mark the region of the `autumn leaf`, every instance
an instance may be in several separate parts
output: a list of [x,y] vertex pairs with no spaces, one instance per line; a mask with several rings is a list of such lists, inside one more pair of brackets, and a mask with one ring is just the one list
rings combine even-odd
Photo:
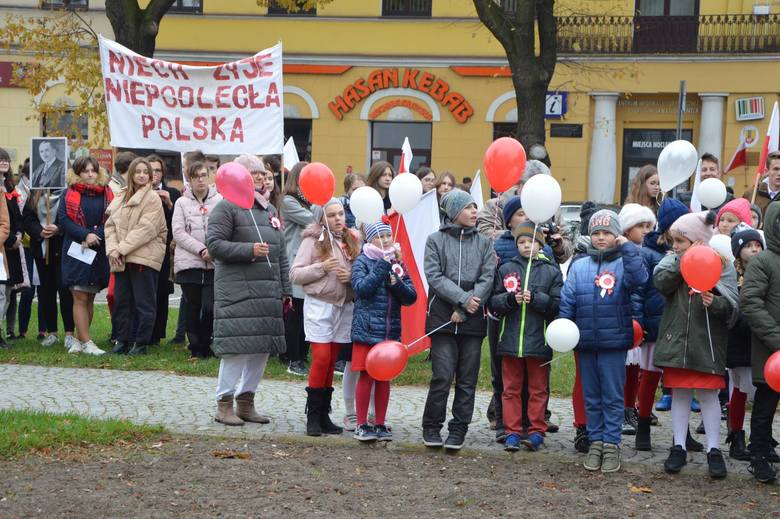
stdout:
[[629,490],[634,493],[638,493],[651,494],[655,492],[650,488],[648,487],[643,487],[631,485],[629,485]]
[[235,451],[231,449],[225,450],[218,450],[212,452],[212,456],[217,458],[224,459],[251,459],[251,455],[247,452],[241,451]]

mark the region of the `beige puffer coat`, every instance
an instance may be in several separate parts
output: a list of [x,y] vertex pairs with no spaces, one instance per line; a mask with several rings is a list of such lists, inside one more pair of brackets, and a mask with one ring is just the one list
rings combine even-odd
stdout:
[[[131,263],[146,266],[159,272],[166,250],[167,226],[160,197],[147,185],[137,191],[129,200],[125,201],[124,193],[114,199],[107,211],[110,215],[105,225],[106,251],[109,256],[116,249],[124,257],[124,264]],[[112,268],[112,272],[124,272],[124,266]]]

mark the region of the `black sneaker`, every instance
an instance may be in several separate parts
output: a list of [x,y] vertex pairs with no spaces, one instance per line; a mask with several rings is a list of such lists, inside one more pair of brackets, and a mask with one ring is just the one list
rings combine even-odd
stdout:
[[667,474],[678,474],[687,463],[687,452],[680,445],[676,445],[670,449],[670,453],[667,459],[664,463],[664,469]]
[[335,363],[334,370],[334,374],[336,375],[343,376],[346,365],[346,361],[344,360],[340,360]]
[[651,412],[650,417],[650,425],[653,426],[659,426],[659,421],[658,416]]
[[748,470],[754,477],[758,481],[762,483],[771,483],[777,479],[777,472],[765,456],[754,456],[751,461]]
[[704,448],[703,444],[694,439],[690,433],[689,429],[687,433],[686,444],[686,450],[689,452],[703,452]]
[[308,370],[305,365],[303,361],[293,361],[288,365],[287,373],[297,376],[301,376],[304,377],[309,375]]
[[495,438],[497,443],[502,444],[504,443],[507,437],[507,433],[503,427],[501,429],[497,429],[496,431]]
[[714,448],[708,452],[707,457],[710,478],[714,479],[724,479],[727,475],[727,468],[721,450]]
[[444,448],[447,450],[452,450],[456,451],[461,449],[465,442],[465,432],[455,431],[450,431],[446,440],[444,443]]
[[636,418],[633,414],[634,408],[624,408],[624,420],[622,428],[622,435],[636,435],[637,422]]
[[588,454],[590,447],[590,441],[587,432],[586,426],[577,426],[574,441],[574,447],[578,452]]
[[423,442],[426,447],[437,448],[442,447],[444,443],[441,435],[439,431],[435,429],[423,429]]
[[121,341],[116,341],[113,348],[111,352],[113,354],[126,355],[132,349],[132,344],[127,342]]

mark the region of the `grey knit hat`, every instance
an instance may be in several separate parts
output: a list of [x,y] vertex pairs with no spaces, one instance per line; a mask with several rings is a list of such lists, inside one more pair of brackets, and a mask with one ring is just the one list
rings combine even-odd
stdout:
[[450,221],[454,222],[460,213],[469,205],[475,203],[473,197],[468,193],[459,189],[454,189],[444,195],[441,201],[441,206]]
[[589,235],[596,231],[605,231],[610,233],[617,237],[622,235],[622,231],[618,214],[611,210],[606,209],[602,209],[592,215],[589,222]]
[[312,205],[311,208],[313,218],[313,222],[324,224],[324,217],[325,211],[327,207],[333,204],[343,204],[340,200],[336,198],[332,198],[322,206],[316,205]]

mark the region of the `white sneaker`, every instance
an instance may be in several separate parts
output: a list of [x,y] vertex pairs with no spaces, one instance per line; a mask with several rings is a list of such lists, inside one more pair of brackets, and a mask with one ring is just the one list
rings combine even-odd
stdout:
[[[66,336],[66,341],[65,342],[68,349],[68,354],[77,354],[83,352],[83,344],[79,341],[72,337]],[[71,339],[69,342],[67,339]]]
[[355,414],[348,414],[344,416],[343,421],[344,429],[351,432],[355,431],[357,427],[357,418]]
[[56,334],[49,334],[42,340],[41,345],[44,347],[50,347],[57,343],[58,342],[58,338]]
[[91,339],[85,343],[81,344],[83,352],[87,354],[96,356],[105,354],[106,352],[98,347],[96,345]]

